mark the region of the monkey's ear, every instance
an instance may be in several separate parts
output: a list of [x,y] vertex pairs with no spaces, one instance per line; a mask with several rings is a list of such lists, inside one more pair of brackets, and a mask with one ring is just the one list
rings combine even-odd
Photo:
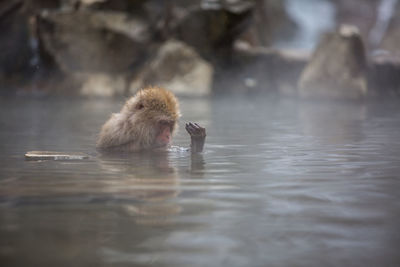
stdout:
[[136,104],[135,108],[136,110],[140,110],[144,108],[144,105],[140,102]]

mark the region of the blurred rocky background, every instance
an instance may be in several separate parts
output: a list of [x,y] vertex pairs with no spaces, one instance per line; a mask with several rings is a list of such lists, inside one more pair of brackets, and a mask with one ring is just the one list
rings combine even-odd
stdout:
[[24,94],[44,95],[53,94],[109,97],[123,95],[130,95],[140,88],[149,85],[163,86],[180,95],[193,96],[276,94],[294,97],[313,98],[358,99],[400,95],[400,2],[396,0],[170,0],[0,0],[0,77],[2,94]]

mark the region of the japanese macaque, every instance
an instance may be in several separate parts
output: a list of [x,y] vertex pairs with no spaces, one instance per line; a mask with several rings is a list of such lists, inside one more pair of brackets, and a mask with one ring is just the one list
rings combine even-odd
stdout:
[[[109,151],[134,152],[145,150],[155,150],[168,148],[171,143],[172,137],[177,127],[177,121],[180,116],[179,103],[173,93],[165,89],[156,87],[151,87],[140,90],[131,98],[127,101],[119,113],[113,114],[110,118],[102,127],[97,143],[97,148]],[[206,135],[206,131],[196,123],[188,122],[185,127],[191,138],[191,152],[202,152]]]

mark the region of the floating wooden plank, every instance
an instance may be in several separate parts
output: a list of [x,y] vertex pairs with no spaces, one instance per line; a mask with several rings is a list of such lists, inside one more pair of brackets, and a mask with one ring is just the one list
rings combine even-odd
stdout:
[[87,159],[90,157],[89,156],[83,153],[78,152],[74,153],[63,152],[45,151],[30,151],[25,154],[25,159],[28,160],[80,160]]

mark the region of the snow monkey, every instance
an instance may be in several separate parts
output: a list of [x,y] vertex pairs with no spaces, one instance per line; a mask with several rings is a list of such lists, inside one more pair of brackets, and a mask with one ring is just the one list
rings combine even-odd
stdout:
[[[164,149],[168,148],[171,142],[174,131],[177,127],[177,122],[180,115],[179,104],[177,99],[172,92],[162,88],[156,87],[149,87],[138,91],[135,96],[127,100],[119,113],[112,114],[108,121],[102,127],[97,143],[97,148],[108,151],[135,152],[145,150]],[[191,137],[191,152],[202,152],[206,135],[205,129],[197,124],[189,122],[185,128]]]

